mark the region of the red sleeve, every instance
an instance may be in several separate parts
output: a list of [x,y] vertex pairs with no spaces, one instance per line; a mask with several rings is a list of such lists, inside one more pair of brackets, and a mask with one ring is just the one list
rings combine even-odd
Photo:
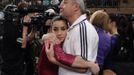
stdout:
[[74,56],[70,54],[65,53],[62,48],[61,48],[59,44],[55,44],[57,45],[54,45],[55,55],[56,60],[62,63],[63,64],[68,65],[66,66],[71,66],[75,59],[75,56]]

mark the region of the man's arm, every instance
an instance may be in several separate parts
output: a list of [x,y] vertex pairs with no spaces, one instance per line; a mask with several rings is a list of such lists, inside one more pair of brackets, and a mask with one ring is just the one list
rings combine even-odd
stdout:
[[[61,50],[60,45],[55,45],[54,48],[55,46],[54,50],[55,48],[55,54],[52,47],[49,48],[51,49],[46,49],[47,52],[46,53],[48,57],[48,59],[52,62],[65,68],[68,68],[75,71],[80,72],[86,72],[88,68],[90,70],[94,73],[95,75],[97,71],[98,73],[99,69],[98,65],[93,62],[87,61],[82,58],[79,56],[75,56],[68,54],[64,53],[62,49]],[[54,53],[55,55],[55,56],[53,55]],[[46,48],[48,47],[47,45]],[[55,58],[56,57],[56,60]],[[62,65],[63,64],[65,65]],[[65,66],[66,65],[68,66]]]
[[81,68],[91,68],[94,64],[95,66],[95,62],[93,62],[85,60],[80,56],[76,56],[69,54],[65,53],[63,49],[61,48],[59,44],[55,44],[54,47],[54,52],[56,60],[60,61],[62,64],[65,64],[72,67]]
[[47,57],[49,60],[51,62],[64,68],[78,72],[79,72],[83,73],[87,71],[87,69],[86,69],[82,68],[84,69],[80,68],[75,68],[65,65],[60,62],[56,60],[53,49],[53,48],[52,44],[50,47],[47,42],[49,41],[45,41],[45,45],[46,49],[45,47],[46,51],[45,49],[47,56]]
[[22,44],[21,48],[26,48],[27,42],[28,41],[34,40],[33,39],[37,30],[37,28],[33,27],[30,33],[28,35],[28,30],[31,20],[30,16],[29,15],[25,15],[27,16],[24,16],[23,20],[23,24],[22,37]]
[[60,45],[55,44],[54,47],[55,52],[54,50],[55,54],[54,52],[55,56],[55,58],[59,61],[61,62],[59,63],[63,63],[62,64],[70,66],[74,68],[81,68],[88,69],[95,74],[98,72],[99,72],[99,68],[98,64],[97,64],[94,62],[85,60],[80,56],[76,56],[69,54],[65,53],[63,49],[62,51],[62,47],[61,49]]
[[21,48],[26,48],[27,42],[28,29],[29,24],[31,19],[27,14],[26,16],[24,16],[23,20],[23,24],[22,37],[22,44]]

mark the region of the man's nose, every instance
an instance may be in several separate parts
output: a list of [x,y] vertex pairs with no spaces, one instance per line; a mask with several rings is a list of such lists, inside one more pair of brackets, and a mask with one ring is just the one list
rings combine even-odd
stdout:
[[60,4],[59,7],[60,10],[62,8]]
[[60,10],[63,6],[63,5],[62,2],[59,6]]

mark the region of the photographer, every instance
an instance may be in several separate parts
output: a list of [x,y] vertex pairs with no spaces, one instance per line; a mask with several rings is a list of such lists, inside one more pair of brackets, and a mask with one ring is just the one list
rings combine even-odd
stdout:
[[32,28],[30,24],[31,20],[31,17],[35,15],[37,13],[29,13],[28,15],[24,16],[23,21],[24,22],[23,25],[22,39],[22,43],[21,48],[23,48],[25,51],[25,57],[26,69],[26,73],[24,74],[29,75],[33,75],[34,71],[34,60],[33,51],[31,46],[31,42],[34,40],[36,32],[37,32],[37,28],[33,27]]
[[[39,39],[40,39],[39,34],[41,37],[40,33],[41,35],[40,30],[42,26],[43,30],[43,34],[45,30],[43,29],[46,29],[46,26],[43,26],[44,22],[50,18],[51,18],[50,15],[54,16],[54,12],[55,13],[53,9],[50,9],[46,10],[42,7],[42,4],[41,6],[40,0],[39,1],[37,0],[39,2],[35,2],[35,6],[34,3],[27,7],[28,8],[26,12],[27,13],[23,18],[22,24],[23,24],[22,40],[22,44],[21,48],[23,48],[24,49],[26,53],[25,52],[26,59],[25,57],[26,67],[26,75],[33,75],[34,71],[36,72],[35,69],[36,71],[35,65],[36,67],[36,62],[34,61],[36,61],[35,57],[38,57],[39,54],[41,49],[41,42],[40,44]],[[44,9],[42,11],[42,8]],[[24,6],[26,6],[25,4]]]
[[1,65],[1,75],[24,75],[24,52],[21,47],[21,45],[19,41],[19,40],[21,37],[21,32],[22,34],[20,24],[16,23],[13,21],[14,19],[13,20],[14,16],[12,15],[13,14],[5,11],[4,14],[4,19],[2,25],[1,23],[2,29],[1,33],[2,31],[1,37],[2,37],[0,41],[1,45],[0,46],[0,51],[3,61],[3,63]]
[[[33,17],[36,13],[30,13],[27,11],[25,11],[22,9],[23,12],[20,11],[22,10],[16,10],[16,9],[17,6],[10,4],[11,5],[7,5],[3,11],[4,15],[4,20],[2,20],[3,24],[0,24],[1,27],[0,28],[2,28],[2,31],[0,31],[0,38],[1,36],[0,43],[0,51],[3,61],[1,67],[1,75],[25,75],[23,74],[29,75],[33,75],[34,71],[33,64],[32,51],[31,47],[28,41],[32,41],[33,37],[34,38],[36,30],[36,27],[28,27],[30,28],[29,30],[27,26],[23,25],[23,31],[22,28],[21,19],[23,22],[23,20],[27,21],[29,20],[27,16]],[[21,3],[17,5],[19,5],[18,8],[21,7],[30,7],[24,2]],[[28,34],[24,32],[27,31],[29,34],[25,36],[24,35],[26,34]],[[27,15],[24,17],[22,16]],[[24,29],[27,28],[27,30]],[[26,39],[27,40],[22,40],[25,39]],[[25,46],[22,45],[24,44]]]

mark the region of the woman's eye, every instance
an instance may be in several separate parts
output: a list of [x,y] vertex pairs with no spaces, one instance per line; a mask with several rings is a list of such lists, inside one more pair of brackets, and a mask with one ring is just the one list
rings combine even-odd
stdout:
[[61,30],[67,30],[65,28],[61,28]]
[[58,29],[53,29],[54,31],[58,31]]
[[67,28],[66,27],[62,27],[61,30],[67,30]]

